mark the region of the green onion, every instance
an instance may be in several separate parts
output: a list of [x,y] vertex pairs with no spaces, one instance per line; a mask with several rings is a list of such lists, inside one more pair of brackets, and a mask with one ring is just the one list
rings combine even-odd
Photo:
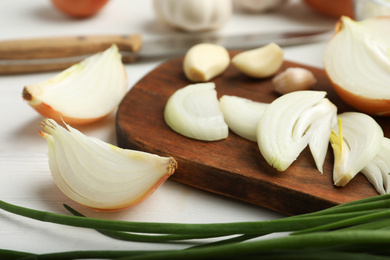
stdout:
[[[359,259],[357,254],[372,257],[371,259],[380,259],[390,256],[390,250],[385,248],[390,244],[390,195],[387,194],[347,203],[316,212],[266,221],[198,224],[172,223],[134,222],[90,218],[85,216],[68,206],[63,206],[75,216],[46,212],[13,205],[0,200],[0,209],[36,220],[77,227],[90,228],[110,237],[123,240],[143,242],[169,242],[174,241],[207,238],[219,238],[219,240],[209,243],[203,243],[181,250],[153,251],[91,251],[61,252],[41,255],[7,250],[0,250],[0,259],[68,259],[77,258],[148,259],[235,259],[239,257],[250,259],[257,257],[264,259],[282,259],[286,256],[307,259],[320,259],[324,256],[333,257],[332,259]],[[267,238],[257,239],[258,237],[279,232],[292,232],[291,235],[272,239]],[[320,255],[312,250],[321,250]]]

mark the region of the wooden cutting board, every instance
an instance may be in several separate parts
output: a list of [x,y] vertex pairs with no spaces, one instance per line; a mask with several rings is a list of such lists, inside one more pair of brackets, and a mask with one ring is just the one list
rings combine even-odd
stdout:
[[[333,160],[333,151],[329,148],[322,176],[316,169],[315,164],[308,148],[304,150],[295,162],[284,172],[279,172],[268,165],[261,155],[256,143],[243,139],[230,131],[228,139],[212,142],[198,141],[182,136],[169,128],[164,122],[163,113],[165,105],[169,97],[178,89],[192,83],[185,76],[182,69],[183,56],[162,64],[139,81],[124,98],[117,111],[116,125],[117,139],[119,147],[141,150],[164,156],[172,156],[177,160],[179,167],[171,179],[190,186],[257,205],[285,214],[292,215],[319,210],[334,205],[358,199],[377,195],[376,191],[362,174],[358,174],[347,186],[342,188],[334,186],[332,178]],[[227,95],[233,95],[263,102],[271,102],[279,96],[273,89],[271,78],[263,80],[248,78],[231,65],[222,75],[214,79],[218,96]],[[338,106],[339,112],[354,111],[340,99],[333,90],[323,70],[285,61],[281,70],[291,67],[303,67],[312,70],[318,81],[314,89],[327,91],[329,99]],[[390,132],[388,118],[376,118],[383,128],[387,137]],[[238,52],[230,52],[233,57]]]

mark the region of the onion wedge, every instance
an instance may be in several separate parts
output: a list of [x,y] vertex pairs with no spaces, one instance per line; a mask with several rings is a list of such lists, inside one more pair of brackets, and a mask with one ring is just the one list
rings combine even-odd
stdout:
[[233,132],[242,137],[251,141],[257,142],[257,127],[261,117],[265,110],[269,104],[268,103],[256,102],[245,98],[234,96],[223,95],[220,99],[220,107],[224,117],[224,119],[228,126]]
[[169,127],[178,133],[190,138],[206,141],[214,141],[223,139],[228,136],[228,127],[224,120],[223,115],[220,109],[214,82],[208,82],[189,85],[183,88],[179,89],[169,98],[165,107],[164,114],[165,121]]
[[88,137],[77,130],[65,124],[67,129],[63,128],[51,119],[46,119],[42,124],[45,131],[39,134],[47,140],[49,149],[49,166],[55,183],[64,194],[73,200],[88,207],[100,210],[117,210],[139,204],[154,192],[177,168],[177,162],[172,157],[162,157],[144,152],[122,149],[94,138]]
[[372,184],[375,188],[379,194],[386,194],[390,192],[390,162],[389,158],[390,150],[390,139],[385,137],[383,140],[381,148],[379,152],[370,163],[367,164],[361,171]]
[[309,144],[314,159],[318,170],[322,173],[322,168],[329,143],[329,139],[332,127],[335,123],[337,109],[335,105],[325,98],[326,92],[322,91],[297,91],[282,96],[273,101],[265,111],[260,120],[257,130],[257,135],[258,145],[261,153],[267,162],[279,171],[284,171],[294,162],[305,147]]
[[333,149],[335,160],[334,165],[333,176],[334,186],[344,186],[360,172],[367,164],[373,160],[380,150],[383,142],[384,136],[383,131],[377,122],[371,117],[363,113],[355,112],[346,112],[338,115],[338,126],[332,132],[330,140]]
[[88,124],[103,118],[115,109],[128,89],[127,74],[122,61],[117,45],[113,45],[103,52],[95,54],[72,66],[52,78],[40,83],[32,84],[24,87],[23,92],[23,98],[38,112],[45,117],[51,118],[59,122],[63,120],[70,124]]
[[336,26],[336,32],[328,44],[324,56],[324,65],[326,73],[338,95],[348,104],[360,111],[372,115],[390,116],[390,54],[389,50],[390,46],[390,36],[389,32],[390,24],[390,17],[380,17],[372,18],[361,21],[355,21],[348,17],[342,16]]

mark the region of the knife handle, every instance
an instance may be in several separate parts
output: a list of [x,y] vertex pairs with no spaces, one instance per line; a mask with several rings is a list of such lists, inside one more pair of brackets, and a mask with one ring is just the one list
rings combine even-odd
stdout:
[[[87,55],[91,55],[105,50],[115,43],[121,51],[136,53],[141,49],[142,43],[141,35],[135,34],[133,35],[108,35],[86,36],[64,37],[43,38],[0,41],[0,61],[5,64],[0,66],[0,74],[12,74],[26,72],[33,72],[57,70],[66,68],[77,62],[63,61],[46,63],[38,64],[40,63],[29,64],[28,60],[51,59],[57,59],[73,57],[81,57]],[[124,62],[131,62],[135,60],[135,54],[129,59],[124,58]],[[17,62],[22,60],[27,62]],[[6,61],[9,61],[8,65]]]

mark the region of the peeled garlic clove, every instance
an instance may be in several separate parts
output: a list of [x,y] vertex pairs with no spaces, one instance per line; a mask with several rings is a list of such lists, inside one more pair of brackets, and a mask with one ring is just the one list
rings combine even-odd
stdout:
[[389,55],[390,41],[388,30],[390,27],[390,17],[382,17],[372,18],[358,22],[344,16],[339,21],[334,35],[327,45],[324,57],[324,64],[325,70],[334,88],[339,96],[347,103],[358,110],[371,115],[390,115],[390,73],[390,59]]
[[256,49],[255,49],[242,52],[233,57],[231,61],[232,61],[233,65],[237,67],[238,70],[249,76],[256,78],[264,78],[269,77],[275,74],[279,70],[283,63],[284,52],[276,43],[271,43],[267,45]]
[[388,158],[390,151],[390,139],[385,137],[383,140],[382,145],[380,150],[373,160],[368,163],[361,171],[373,185],[379,194],[386,194],[390,192],[390,162]]
[[[268,163],[279,171],[284,171],[294,162],[306,146],[310,143],[310,148],[315,147],[312,152],[317,164],[318,170],[322,173],[322,166],[328,143],[322,140],[329,140],[330,130],[334,121],[332,118],[336,116],[336,107],[325,98],[327,92],[321,91],[297,91],[281,96],[272,102],[262,115],[257,130],[257,139],[260,152]],[[329,130],[316,131],[321,128]]]
[[261,117],[263,113],[269,104],[260,102],[256,102],[245,98],[234,96],[223,95],[220,99],[220,107],[224,117],[224,119],[230,129],[235,133],[240,136],[249,140],[257,142],[257,127]]
[[85,206],[101,210],[116,210],[135,205],[140,203],[153,193],[177,168],[177,162],[171,157],[162,157],[144,152],[122,149],[94,138],[88,137],[68,125],[64,128],[51,119],[46,119],[42,125],[46,132],[39,132],[47,141],[49,146],[49,165],[55,183],[64,194],[73,200]]
[[183,63],[183,69],[185,74],[188,79],[194,82],[205,82],[221,74],[225,71],[228,66],[230,62],[230,57],[228,51],[222,46],[214,44],[205,43],[201,43],[194,46],[189,49],[185,55]]
[[332,132],[330,140],[333,150],[335,159],[333,174],[334,185],[339,186],[344,186],[360,172],[379,152],[383,142],[384,136],[383,131],[377,122],[371,117],[363,113],[355,112],[346,112],[338,116],[339,121],[338,128],[334,129]]
[[224,120],[223,115],[220,109],[214,82],[208,83],[201,83],[189,85],[183,88],[179,89],[169,98],[165,107],[164,114],[165,121],[170,128],[184,136],[199,140],[208,141],[212,141],[224,139],[228,136],[228,127]]
[[274,77],[272,81],[276,91],[281,94],[289,93],[294,91],[305,90],[310,90],[314,86],[317,81],[315,77],[312,72],[306,69],[297,67],[295,68],[291,67],[282,72]]
[[39,83],[26,86],[23,91],[23,97],[34,109],[45,117],[52,118],[58,121],[64,120],[71,124],[86,124],[98,120],[112,112],[117,106],[128,89],[127,74],[121,59],[121,56],[116,45],[112,45],[110,48],[103,52],[91,56],[79,63],[72,66],[49,80]]

